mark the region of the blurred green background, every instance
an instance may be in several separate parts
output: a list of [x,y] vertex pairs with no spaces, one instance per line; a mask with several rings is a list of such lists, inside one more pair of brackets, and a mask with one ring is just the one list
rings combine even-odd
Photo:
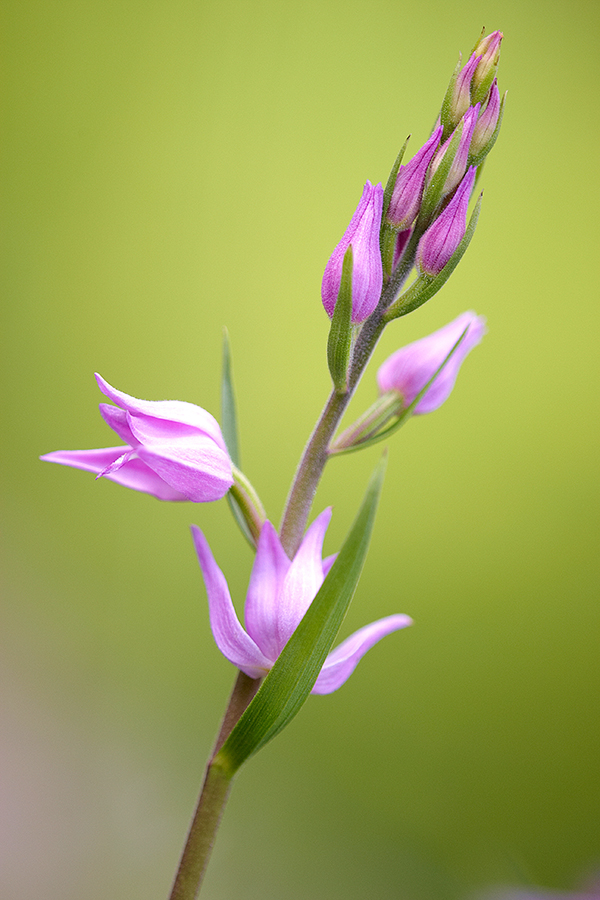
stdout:
[[[600,861],[598,519],[598,5],[578,1],[402,4],[396,0],[310,0],[296,5],[267,0],[3,0],[3,101],[3,571],[0,896],[12,900],[166,898],[199,785],[202,768],[235,674],[211,641],[204,590],[187,529],[191,521],[203,526],[240,607],[252,561],[225,505],[164,504],[83,473],[37,462],[44,451],[112,445],[114,439],[98,414],[94,370],[135,397],[189,399],[218,414],[221,328],[230,329],[238,394],[244,467],[277,522],[301,448],[328,392],[325,347],[328,323],[319,296],[323,267],[352,214],[366,179],[385,180],[399,146],[411,131],[413,153],[428,135],[459,52],[468,53],[483,26],[505,31],[499,86],[510,91],[502,133],[483,175],[484,205],[475,239],[451,282],[425,308],[387,329],[353,408],[357,413],[375,397],[375,367],[393,350],[472,308],[488,317],[489,334],[464,365],[454,395],[437,413],[411,421],[391,442],[388,476],[370,556],[343,634],[392,611],[410,613],[415,627],[384,639],[336,695],[311,698],[293,724],[240,773],[227,812],[202,896],[246,900],[462,899],[493,883],[538,884],[564,889]],[[379,450],[331,462],[314,507],[335,506],[326,552],[340,547]]]

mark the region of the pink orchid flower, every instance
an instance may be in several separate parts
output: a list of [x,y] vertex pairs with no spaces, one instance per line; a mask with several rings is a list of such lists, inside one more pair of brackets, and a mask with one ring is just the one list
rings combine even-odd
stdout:
[[405,409],[411,404],[442,364],[465,330],[465,337],[414,409],[414,415],[429,413],[440,407],[451,393],[461,366],[468,353],[479,343],[486,332],[485,319],[469,310],[435,332],[400,349],[390,356],[379,368],[377,378],[380,393],[395,391],[403,396]]
[[180,401],[143,401],[116,390],[97,374],[96,379],[101,391],[117,405],[100,404],[100,412],[105,421],[126,444],[121,446],[79,451],[57,451],[44,455],[41,459],[93,472],[132,489],[148,493],[161,500],[205,502],[217,500],[225,495],[233,483],[231,463],[218,423],[207,411],[191,403]]
[[[245,603],[245,630],[238,620],[224,575],[216,563],[206,540],[199,528],[192,526],[193,537],[207,591],[211,626],[217,647],[228,660],[252,678],[265,677],[311,604],[335,558],[322,559],[322,544],[331,516],[329,507],[318,516],[307,531],[300,547],[293,560],[289,560],[271,523],[267,520],[262,528]],[[326,694],[335,691],[347,680],[364,654],[385,635],[411,624],[411,619],[405,615],[391,615],[359,629],[329,654],[311,693]]]

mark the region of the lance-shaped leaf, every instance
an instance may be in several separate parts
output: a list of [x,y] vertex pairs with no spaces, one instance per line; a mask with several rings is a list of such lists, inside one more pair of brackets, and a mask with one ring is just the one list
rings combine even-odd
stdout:
[[243,535],[254,550],[259,537],[262,524],[267,517],[257,494],[248,480],[239,469],[240,461],[235,394],[233,382],[230,341],[227,329],[223,330],[223,360],[221,390],[221,406],[222,432],[233,466],[233,484],[227,496],[228,503],[233,516]]
[[223,331],[223,357],[221,391],[221,430],[231,459],[234,465],[239,468],[240,463],[236,406],[232,372],[231,351],[229,336],[226,327]]
[[311,605],[266,677],[258,692],[240,719],[214,760],[232,775],[249,758],[280,732],[294,718],[312,690],[331,647],[356,589],[366,556],[385,470],[385,457],[374,471],[357,517],[336,560]]
[[347,374],[349,365],[352,342],[353,329],[351,320],[352,314],[352,283],[353,255],[352,246],[349,246],[344,255],[339,291],[332,318],[327,347],[328,365],[335,389],[340,393],[346,392],[347,384]]

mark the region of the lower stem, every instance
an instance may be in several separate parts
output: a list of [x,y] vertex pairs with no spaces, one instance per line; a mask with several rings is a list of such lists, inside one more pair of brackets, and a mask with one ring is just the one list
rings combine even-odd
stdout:
[[210,857],[220,822],[232,783],[232,776],[213,761],[215,757],[260,686],[260,679],[252,679],[240,671],[231,695],[218,736],[206,769],[204,781],[170,896],[168,900],[194,900],[198,896]]

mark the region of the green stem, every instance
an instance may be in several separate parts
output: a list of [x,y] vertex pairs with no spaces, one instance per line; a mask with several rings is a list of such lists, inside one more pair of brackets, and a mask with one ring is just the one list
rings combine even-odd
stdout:
[[214,748],[208,763],[202,788],[197,806],[189,831],[185,847],[182,855],[169,900],[194,900],[198,895],[210,857],[219,825],[232,783],[232,775],[221,766],[215,763],[215,757],[244,711],[256,693],[261,683],[261,679],[252,679],[243,673],[239,672]]
[[386,323],[383,318],[384,309],[378,308],[361,328],[354,350],[352,363],[350,367],[347,390],[342,394],[333,390],[325,407],[306,446],[289,493],[280,531],[281,542],[289,557],[293,558],[299,547],[304,533],[316,491],[326,463],[329,457],[329,445],[344,412],[355,390]]
[[287,501],[280,531],[281,544],[289,557],[294,558],[302,539],[315,493],[328,457],[328,446],[351,396],[351,392],[347,390],[343,393],[339,393],[334,389],[331,394],[302,455]]

